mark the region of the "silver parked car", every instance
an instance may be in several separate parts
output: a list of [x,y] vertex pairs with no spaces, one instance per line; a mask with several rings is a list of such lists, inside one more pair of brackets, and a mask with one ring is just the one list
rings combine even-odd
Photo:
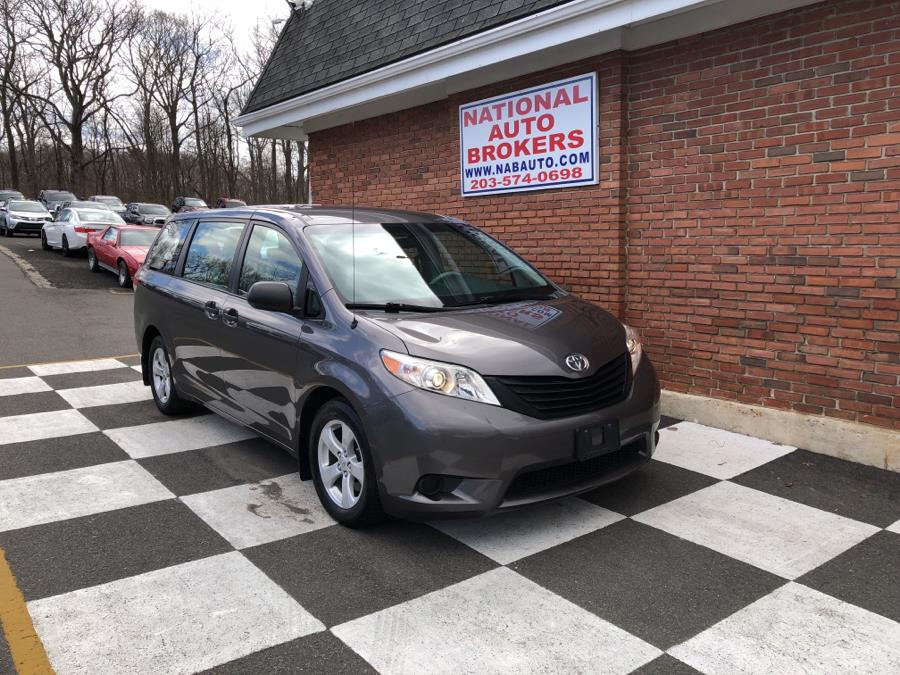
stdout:
[[0,203],[0,232],[10,238],[16,234],[40,234],[44,224],[52,220],[50,212],[38,201],[11,199]]

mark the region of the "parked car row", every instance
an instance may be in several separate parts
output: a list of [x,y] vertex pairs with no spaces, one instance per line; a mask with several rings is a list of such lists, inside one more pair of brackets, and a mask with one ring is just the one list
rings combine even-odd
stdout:
[[[42,250],[60,250],[66,258],[83,251],[87,254],[88,268],[93,272],[107,270],[117,275],[119,285],[124,288],[131,287],[134,278],[160,228],[173,213],[162,204],[135,202],[125,204],[117,197],[110,195],[94,195],[79,201],[72,192],[61,190],[42,190],[37,200],[28,200],[18,190],[0,189],[0,234],[11,237],[17,234],[40,235]],[[195,198],[179,197],[173,207],[180,212],[209,210],[204,201]],[[247,206],[242,200],[223,198],[217,199],[216,208],[230,208]]]

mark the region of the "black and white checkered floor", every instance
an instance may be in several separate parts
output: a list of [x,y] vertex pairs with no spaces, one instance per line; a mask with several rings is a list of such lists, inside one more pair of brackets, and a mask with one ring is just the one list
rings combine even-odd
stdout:
[[657,459],[631,478],[584,496],[486,519],[418,525],[396,522],[361,532],[336,526],[320,507],[311,484],[299,482],[290,456],[211,414],[172,420],[159,415],[130,358],[0,369],[0,540],[53,666],[59,673],[274,672],[496,673],[689,673],[899,673],[900,661],[900,475],[686,422],[664,428]]

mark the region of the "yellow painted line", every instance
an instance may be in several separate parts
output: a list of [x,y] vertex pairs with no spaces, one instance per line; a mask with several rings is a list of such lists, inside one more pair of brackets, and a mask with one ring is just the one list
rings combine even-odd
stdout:
[[18,675],[36,675],[53,674],[45,649],[35,630],[22,594],[6,559],[4,551],[0,548],[0,624],[2,624],[3,635],[8,645]]
[[138,352],[130,354],[111,356],[101,356],[78,359],[36,362],[20,364],[0,366],[0,370],[6,369],[26,367],[36,365],[45,365],[57,363],[72,363],[88,361],[93,361],[103,359],[121,359],[141,356]]

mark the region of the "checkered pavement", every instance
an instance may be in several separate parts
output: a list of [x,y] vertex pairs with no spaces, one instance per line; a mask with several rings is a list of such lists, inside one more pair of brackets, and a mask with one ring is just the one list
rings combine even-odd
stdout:
[[667,419],[656,460],[630,478],[583,496],[483,519],[416,524],[393,522],[359,532],[336,526],[320,506],[311,483],[300,483],[289,455],[210,414],[165,419],[157,412],[132,359],[103,359],[0,370],[0,548],[4,549],[53,666],[60,673],[220,672],[551,673],[748,673],[900,673],[900,475],[694,424]]

